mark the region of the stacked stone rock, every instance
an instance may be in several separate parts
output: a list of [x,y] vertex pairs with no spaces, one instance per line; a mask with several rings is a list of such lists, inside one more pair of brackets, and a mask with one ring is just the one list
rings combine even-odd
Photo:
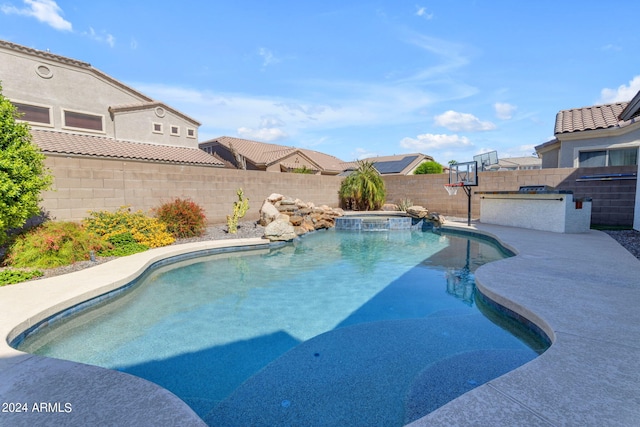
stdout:
[[324,205],[316,207],[312,202],[306,202],[279,194],[275,193],[266,198],[260,210],[260,224],[265,227],[265,237],[272,241],[289,241],[299,236],[315,230],[331,228],[335,226],[335,218],[344,215],[343,209],[338,208],[334,208]]
[[445,221],[445,217],[435,212],[431,213],[425,207],[415,205],[408,208],[407,209],[406,213],[413,218],[426,220],[434,223],[435,226],[440,227]]

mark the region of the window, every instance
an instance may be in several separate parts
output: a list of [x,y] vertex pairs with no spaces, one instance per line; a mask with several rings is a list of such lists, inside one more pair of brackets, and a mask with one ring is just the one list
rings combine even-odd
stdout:
[[579,163],[580,167],[597,167],[606,166],[606,153],[605,149],[600,151],[579,152]]
[[50,108],[46,107],[33,105],[20,103],[13,103],[17,109],[18,113],[22,115],[19,119],[20,120],[34,123],[51,125],[51,121]]
[[170,128],[170,134],[173,136],[180,136],[180,130],[179,126],[171,125]]
[[609,153],[609,161],[608,165],[611,166],[637,165],[638,148],[628,148],[630,149],[610,150]]
[[152,125],[152,131],[153,133],[162,134],[163,132],[163,128],[162,123],[155,123],[155,121]]
[[584,167],[621,166],[628,165],[637,165],[638,147],[633,148],[605,150],[587,151],[579,152],[579,166]]
[[101,116],[64,110],[64,126],[69,127],[88,130],[99,131],[103,132],[103,117]]
[[187,128],[187,137],[190,138],[194,138],[196,137],[196,133],[195,129],[191,128]]

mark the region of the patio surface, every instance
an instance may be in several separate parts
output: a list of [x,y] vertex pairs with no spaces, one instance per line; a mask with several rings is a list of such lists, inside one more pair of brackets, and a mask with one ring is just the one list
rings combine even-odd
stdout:
[[[481,224],[465,225],[447,222],[446,228],[466,229],[495,236],[506,246],[517,252],[517,256],[482,266],[475,273],[477,288],[490,298],[536,324],[548,334],[554,343],[544,354],[523,366],[473,390],[415,422],[411,426],[491,425],[528,426],[635,426],[640,418],[640,309],[640,262],[608,235],[597,231],[581,234],[561,234]],[[116,371],[23,353],[9,347],[7,342],[38,321],[75,304],[128,283],[153,262],[183,253],[237,245],[265,245],[263,239],[238,239],[165,247],[119,259],[68,275],[0,288],[0,371],[0,425],[23,426],[44,426],[125,425],[148,426],[169,425],[198,426],[205,425],[191,409],[173,394],[145,380]],[[3,411],[26,407],[27,411],[19,413]]]

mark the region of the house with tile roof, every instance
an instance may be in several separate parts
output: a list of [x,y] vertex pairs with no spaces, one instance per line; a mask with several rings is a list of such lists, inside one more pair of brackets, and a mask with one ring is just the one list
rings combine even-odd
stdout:
[[126,159],[149,162],[188,164],[216,167],[225,167],[224,162],[201,151],[198,147],[198,130],[200,123],[187,115],[143,94],[84,62],[0,40],[0,79],[3,95],[11,101],[22,115],[21,120],[30,123],[34,143],[39,146],[47,156],[69,156],[114,159]]
[[[380,175],[384,176],[393,175],[412,175],[420,164],[430,161],[434,161],[433,157],[419,153],[409,153],[411,154],[406,154],[386,156],[378,156],[370,158],[360,159],[363,161],[371,162]],[[341,174],[346,177],[351,173],[359,166],[355,162]]]
[[203,151],[216,156],[231,164],[238,169],[254,170],[272,172],[295,172],[303,170],[318,175],[337,175],[352,164],[330,155],[309,149],[292,147],[226,136],[222,136],[200,143],[200,147]]
[[556,138],[534,148],[542,160],[542,168],[621,166],[638,164],[638,148],[640,144],[640,91],[631,101],[592,106],[561,111],[557,114],[554,133]]

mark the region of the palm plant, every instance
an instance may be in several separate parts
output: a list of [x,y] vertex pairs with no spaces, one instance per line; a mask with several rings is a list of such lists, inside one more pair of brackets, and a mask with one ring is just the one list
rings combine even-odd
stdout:
[[358,168],[342,182],[339,192],[339,196],[343,207],[347,209],[356,210],[377,210],[385,203],[386,193],[384,182],[378,171],[375,168],[372,162],[366,161],[358,161]]

